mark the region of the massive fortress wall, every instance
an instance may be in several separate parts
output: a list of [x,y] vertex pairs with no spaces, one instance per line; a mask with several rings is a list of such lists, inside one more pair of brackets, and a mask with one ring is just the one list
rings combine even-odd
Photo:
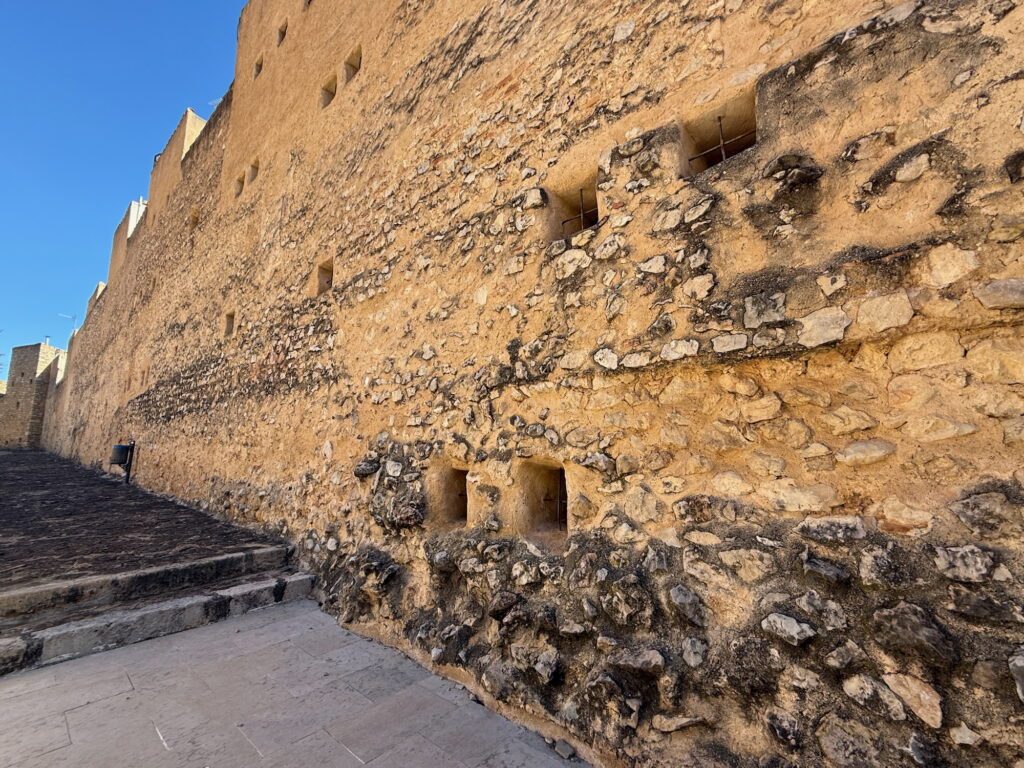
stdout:
[[320,573],[325,604],[344,620],[402,647],[517,714],[590,743],[593,756],[645,765],[1018,765],[1024,758],[1023,655],[1024,261],[1024,8],[1009,0],[955,3],[645,2],[252,0],[241,15],[236,83],[205,127],[188,114],[157,164],[146,215],[133,208],[116,238],[109,283],[70,346],[67,376],[52,392],[43,440],[54,451],[100,464],[114,441],[138,439],[142,484],[297,538]]

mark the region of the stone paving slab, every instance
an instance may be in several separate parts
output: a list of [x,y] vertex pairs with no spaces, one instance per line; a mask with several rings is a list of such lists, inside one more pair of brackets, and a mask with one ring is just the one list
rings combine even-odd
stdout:
[[298,601],[256,611],[215,624],[49,667],[0,678],[0,768],[253,768],[492,768],[563,768],[587,764],[562,761],[540,737],[477,704],[464,689],[427,672],[399,653],[346,631],[310,601]]
[[[239,528],[202,511],[177,504],[45,452],[24,450],[0,450],[0,590],[188,562],[232,552],[255,550],[281,543],[275,539]],[[138,460],[146,462],[144,451]]]

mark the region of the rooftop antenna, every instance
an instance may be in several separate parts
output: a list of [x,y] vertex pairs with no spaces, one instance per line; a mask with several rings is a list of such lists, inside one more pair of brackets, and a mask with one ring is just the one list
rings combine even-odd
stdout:
[[72,322],[72,333],[78,330],[77,319],[77,315],[70,315],[62,313],[58,313],[58,317],[71,320]]

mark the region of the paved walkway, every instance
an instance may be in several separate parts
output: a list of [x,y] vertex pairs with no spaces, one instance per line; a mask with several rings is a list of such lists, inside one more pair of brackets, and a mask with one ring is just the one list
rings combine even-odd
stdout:
[[0,768],[354,768],[363,764],[375,768],[565,768],[569,764],[557,757],[541,738],[474,703],[463,689],[431,674],[397,652],[349,633],[307,600],[256,611],[242,617],[50,667],[0,678]]

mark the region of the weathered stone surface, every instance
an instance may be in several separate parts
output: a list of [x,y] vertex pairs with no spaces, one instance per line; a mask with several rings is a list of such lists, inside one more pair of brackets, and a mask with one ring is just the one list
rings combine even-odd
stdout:
[[1024,308],[1024,278],[1013,278],[994,281],[974,288],[973,292],[975,296],[987,309],[1003,309]]
[[997,339],[987,339],[971,347],[966,356],[966,367],[978,381],[997,384],[1024,384],[1024,338],[1010,338],[1004,337]]
[[956,363],[964,357],[964,350],[956,335],[948,332],[933,332],[912,335],[904,338],[895,343],[888,355],[889,366],[894,373],[900,373]]
[[798,527],[799,533],[806,538],[823,543],[847,542],[862,539],[867,535],[861,518],[850,516],[834,516],[830,517],[816,517],[806,518]]
[[905,291],[901,291],[867,299],[859,306],[857,318],[858,322],[872,332],[877,333],[908,324],[913,317],[914,311]]
[[928,255],[929,279],[930,284],[940,288],[945,287],[966,276],[978,268],[979,264],[974,251],[958,249],[953,243],[946,243],[931,250]]
[[760,485],[758,491],[772,508],[789,512],[825,512],[839,503],[835,489],[825,484],[818,484],[810,486],[798,486],[791,478],[783,478]]
[[915,715],[932,728],[937,729],[941,727],[943,718],[941,706],[942,700],[936,690],[930,685],[912,675],[902,674],[885,674],[882,678],[885,683]]
[[880,439],[860,441],[851,443],[836,453],[836,460],[845,465],[855,467],[873,464],[892,456],[896,451],[896,445],[888,441]]
[[945,577],[958,581],[979,583],[988,579],[995,564],[995,560],[991,553],[982,549],[975,545],[966,545],[959,547],[936,547],[935,563],[937,568]]
[[848,327],[852,322],[848,315],[839,307],[829,307],[812,313],[799,320],[802,328],[798,336],[799,343],[806,347],[815,347],[832,342],[842,340]]
[[874,615],[873,623],[879,642],[889,649],[921,657],[924,661],[934,664],[948,663],[956,659],[956,652],[946,632],[919,606],[902,600],[895,607],[879,611]]
[[813,627],[792,617],[777,613],[772,613],[761,622],[762,628],[765,632],[780,638],[791,645],[796,646],[802,645],[817,635]]

